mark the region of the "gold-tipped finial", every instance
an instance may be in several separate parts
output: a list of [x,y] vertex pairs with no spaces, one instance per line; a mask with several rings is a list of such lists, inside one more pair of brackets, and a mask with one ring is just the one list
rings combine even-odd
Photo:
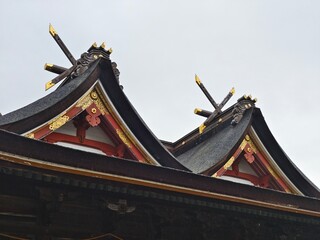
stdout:
[[195,115],[196,114],[203,111],[201,110],[203,109],[197,108],[195,108],[194,111]]
[[202,84],[201,83],[201,81],[199,77],[195,74],[195,80],[198,85]]
[[201,124],[199,127],[199,132],[201,135],[206,127],[204,124]]
[[49,33],[54,37],[57,33],[51,24],[49,24]]
[[44,70],[47,70],[51,68],[52,66],[53,68],[53,64],[45,63],[44,68]]
[[256,98],[254,98],[253,101],[256,102],[259,100]]
[[235,88],[233,86],[232,89],[231,88],[230,92],[233,96],[235,93]]
[[104,41],[100,46],[101,48],[105,49],[106,47],[106,45]]
[[110,54],[114,51],[112,50],[114,49],[110,48],[108,50]]
[[55,85],[52,81],[50,81],[46,83],[45,88],[46,91]]
[[97,43],[95,41],[92,45],[92,47],[97,48]]

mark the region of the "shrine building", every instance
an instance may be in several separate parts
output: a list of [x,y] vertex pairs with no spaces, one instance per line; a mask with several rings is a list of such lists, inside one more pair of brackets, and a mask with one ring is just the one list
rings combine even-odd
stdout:
[[[229,240],[266,239],[285,240],[317,240],[320,235],[320,193],[318,188],[299,170],[282,149],[272,134],[256,102],[251,96],[244,95],[238,99],[233,99],[233,88],[221,102],[216,102],[199,78],[195,77],[196,83],[211,103],[213,111],[195,108],[195,113],[203,118],[203,124],[174,142],[159,140],[146,125],[126,96],[120,81],[120,72],[116,63],[109,60],[113,49],[108,49],[103,42],[100,46],[94,43],[78,60],[74,58],[51,25],[48,30],[72,64],[71,69],[47,63],[44,68],[58,76],[45,84],[50,93],[30,104],[0,117],[0,239],[41,240],[106,240],[171,240],[176,239],[193,240],[220,239]],[[230,107],[223,109],[228,101],[234,101]]]

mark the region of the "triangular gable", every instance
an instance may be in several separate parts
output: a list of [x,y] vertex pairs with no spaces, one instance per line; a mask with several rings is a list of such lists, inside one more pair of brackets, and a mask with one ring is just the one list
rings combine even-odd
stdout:
[[251,128],[249,132],[242,141],[231,157],[226,162],[221,168],[212,175],[214,177],[232,181],[256,186],[285,192],[302,195],[301,191],[288,179],[280,168],[272,158],[258,137],[253,128]]
[[146,163],[157,164],[149,155],[130,132],[116,112],[116,111],[103,91],[99,82],[85,94],[76,102],[59,115],[42,125],[24,134],[28,137],[79,149],[104,154],[110,156],[135,160]]

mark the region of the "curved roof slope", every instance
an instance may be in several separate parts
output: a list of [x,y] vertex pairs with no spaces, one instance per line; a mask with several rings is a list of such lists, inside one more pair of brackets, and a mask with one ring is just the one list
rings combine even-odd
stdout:
[[142,120],[125,95],[114,72],[114,67],[109,59],[99,56],[98,60],[94,61],[87,70],[82,73],[77,77],[68,80],[59,88],[50,94],[25,107],[0,117],[0,128],[12,132],[20,134],[25,134],[53,119],[59,116],[85,95],[92,88],[98,86],[106,98],[105,100],[111,104],[119,122],[125,125],[133,136],[138,140],[143,147],[155,160],[160,165],[188,171],[188,169],[178,162],[172,154],[166,149],[145,124]]
[[252,111],[250,110],[245,113],[243,118],[241,122],[235,126],[230,125],[232,119],[230,118],[221,124],[216,127],[211,129],[207,132],[206,132],[193,142],[193,147],[180,154],[177,151],[177,157],[179,161],[194,172],[197,173],[201,173],[211,168],[220,162],[227,159],[229,157],[230,153],[234,151],[235,147],[239,145],[241,141],[244,137],[250,124],[252,115]]
[[[320,198],[320,191],[294,164],[285,153],[276,141],[268,127],[260,110],[254,106],[254,102],[251,102],[251,106],[244,110],[237,124],[233,124],[237,117],[237,112],[235,109],[249,104],[250,100],[238,99],[238,103],[232,106],[215,119],[215,120],[201,135],[197,129],[174,143],[166,143],[178,160],[192,171],[198,173],[215,177],[220,177],[227,172],[231,173],[230,177],[233,176],[237,177],[241,175],[234,172],[233,164],[237,163],[235,171],[239,171],[239,164],[242,159],[247,166],[254,167],[260,175],[260,180],[264,177],[270,177],[279,182],[281,191],[285,191],[308,196]],[[261,165],[254,165],[246,155],[246,146],[252,149],[251,155],[252,161],[258,160],[261,161]],[[259,178],[259,174],[252,177]]]
[[[99,61],[93,63],[89,69],[84,73],[80,76],[70,81],[62,87],[57,89],[53,92],[38,100],[24,107],[4,115],[0,117],[0,128],[12,132],[20,134],[24,133],[36,127],[53,118],[65,110],[66,106],[70,106],[72,104],[82,96],[87,90],[95,82],[99,75]],[[92,81],[87,81],[89,79]]]
[[263,146],[267,151],[278,166],[283,172],[287,178],[289,178],[292,183],[305,195],[320,198],[320,192],[319,188],[310,181],[300,170],[290,159],[280,146],[272,134],[262,114],[260,109],[256,108],[253,114],[252,128],[254,132],[259,139],[257,139]]

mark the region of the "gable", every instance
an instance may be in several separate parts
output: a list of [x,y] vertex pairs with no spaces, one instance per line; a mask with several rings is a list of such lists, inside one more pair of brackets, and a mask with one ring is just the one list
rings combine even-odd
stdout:
[[244,138],[241,143],[232,155],[221,168],[212,175],[214,177],[255,186],[290,193],[302,195],[301,191],[289,180],[263,145],[252,127],[248,133]]
[[103,92],[101,87],[99,81],[77,101],[56,117],[38,127],[24,134],[25,136],[51,143],[106,155],[134,160],[146,163],[157,164],[143,148],[138,141],[121,120],[108,98]]

